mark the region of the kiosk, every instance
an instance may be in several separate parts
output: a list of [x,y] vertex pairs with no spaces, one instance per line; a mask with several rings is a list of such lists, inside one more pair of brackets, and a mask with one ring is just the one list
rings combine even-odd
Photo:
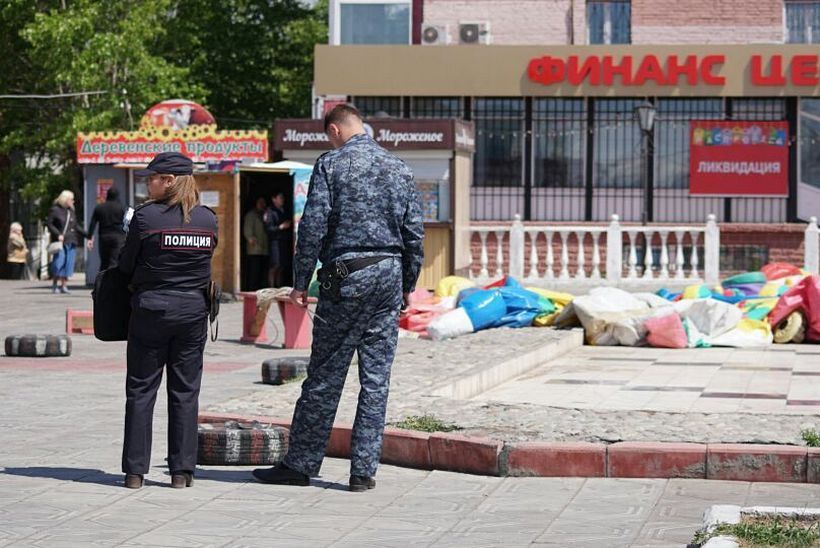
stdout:
[[[96,204],[104,200],[108,189],[113,186],[119,189],[126,207],[136,207],[148,199],[146,181],[135,177],[134,170],[142,168],[160,151],[179,151],[191,157],[195,163],[195,175],[201,194],[201,202],[216,211],[219,225],[219,242],[213,258],[213,278],[221,284],[225,292],[236,293],[242,288],[244,279],[244,240],[241,235],[242,215],[251,208],[256,196],[268,197],[279,191],[285,192],[289,208],[293,205],[294,180],[300,181],[310,174],[310,166],[292,162],[268,163],[268,140],[266,131],[232,131],[218,130],[212,115],[200,105],[188,101],[173,100],[163,102],[151,108],[143,118],[139,131],[79,133],[77,141],[78,162],[83,165],[86,227]],[[98,251],[86,252],[86,284],[93,284],[99,265]]]
[[[365,128],[377,143],[404,160],[413,171],[422,204],[425,222],[424,261],[418,284],[420,288],[434,288],[440,279],[451,274],[466,275],[470,266],[469,237],[470,205],[470,187],[475,146],[473,123],[455,119],[374,119],[366,121]],[[272,148],[284,158],[312,165],[319,156],[331,148],[321,120],[289,119],[275,121]],[[297,222],[306,197],[310,171],[303,171],[294,175],[294,214]]]

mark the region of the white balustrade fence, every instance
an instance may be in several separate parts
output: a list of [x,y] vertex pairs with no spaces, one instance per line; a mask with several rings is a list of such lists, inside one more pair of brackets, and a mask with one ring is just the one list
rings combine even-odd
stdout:
[[[532,284],[545,285],[559,284],[564,281],[597,280],[610,285],[628,284],[634,282],[673,281],[713,285],[719,282],[720,232],[714,215],[709,215],[705,224],[700,226],[653,226],[621,225],[618,215],[612,215],[610,224],[604,226],[584,225],[575,226],[565,225],[524,226],[517,214],[513,223],[471,227],[471,232],[478,235],[478,273],[471,269],[471,276],[480,282],[498,278],[508,274]],[[817,220],[813,216],[805,232],[805,269],[817,273],[819,259]],[[471,247],[471,264],[475,264],[475,253]],[[602,249],[606,260],[602,261]]]

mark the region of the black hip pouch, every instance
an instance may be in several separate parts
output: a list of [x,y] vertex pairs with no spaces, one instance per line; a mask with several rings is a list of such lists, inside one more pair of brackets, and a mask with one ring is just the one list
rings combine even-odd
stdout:
[[335,260],[324,266],[317,272],[317,277],[321,288],[329,299],[335,302],[341,300],[341,282],[351,274],[368,266],[375,264],[392,256],[374,256],[351,259],[345,261],[339,260]]

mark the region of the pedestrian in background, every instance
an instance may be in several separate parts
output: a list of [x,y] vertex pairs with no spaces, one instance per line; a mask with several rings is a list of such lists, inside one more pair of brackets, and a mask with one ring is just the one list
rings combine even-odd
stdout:
[[354,352],[358,353],[358,372],[361,387],[351,441],[350,491],[362,491],[375,488],[375,477],[381,453],[390,374],[397,344],[398,318],[403,301],[414,289],[423,259],[423,219],[412,173],[401,160],[389,153],[366,134],[360,114],[353,106],[343,104],[332,109],[324,119],[325,130],[335,150],[321,156],[314,167],[304,213],[300,222],[294,266],[294,287],[289,298],[298,306],[307,306],[307,290],[318,259],[323,263],[318,277],[322,285],[314,323],[310,361],[291,425],[288,452],[279,466],[252,472],[258,481],[275,484],[307,485],[320,469],[345,380]]
[[192,174],[192,160],[179,153],[159,153],[145,169],[134,172],[137,177],[148,177],[148,192],[151,200],[136,209],[130,222],[128,234],[118,265],[133,287],[127,349],[126,405],[122,464],[126,488],[140,488],[150,467],[153,410],[164,367],[167,375],[168,407],[168,463],[173,488],[191,487],[197,458],[197,421],[204,348],[207,336],[208,290],[211,277],[211,261],[217,242],[217,216],[211,209],[201,205],[196,181]]
[[17,280],[24,279],[28,250],[23,233],[23,229],[21,224],[17,222],[13,222],[10,226],[10,231],[7,246],[7,260],[10,270],[10,279]]
[[88,249],[92,250],[95,245],[94,235],[95,229],[99,224],[99,242],[98,249],[101,263],[100,270],[104,270],[117,265],[118,258],[125,240],[125,233],[123,229],[125,210],[119,199],[119,191],[111,186],[107,191],[105,201],[95,206],[88,231],[89,238],[87,244]]
[[51,244],[63,244],[59,246],[53,246],[58,249],[51,258],[50,271],[52,278],[52,293],[60,292],[66,294],[70,292],[67,287],[67,281],[73,275],[76,256],[76,248],[82,243],[82,239],[87,236],[82,227],[78,222],[74,206],[74,193],[69,190],[63,190],[54,202],[54,206],[50,209],[47,219],[46,225],[49,232]]
[[284,209],[285,201],[285,194],[280,192],[273,195],[271,199],[272,205],[266,212],[264,217],[269,243],[269,279],[270,287],[281,287],[284,282],[283,277],[284,271],[289,265],[289,255],[288,244],[292,222]]
[[246,213],[243,222],[243,234],[246,244],[246,251],[248,274],[247,280],[248,290],[255,291],[265,286],[266,280],[268,276],[269,260],[268,256],[269,252],[268,236],[264,222],[264,217],[266,213],[266,198],[259,196],[255,202],[255,207]]

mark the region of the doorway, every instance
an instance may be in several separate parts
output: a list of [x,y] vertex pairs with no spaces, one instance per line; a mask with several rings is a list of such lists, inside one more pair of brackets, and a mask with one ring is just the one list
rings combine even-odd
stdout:
[[[254,273],[250,270],[255,267],[253,259],[249,259],[248,252],[248,242],[244,236],[244,230],[245,218],[248,213],[253,211],[259,198],[264,198],[266,208],[270,208],[272,204],[272,198],[281,192],[284,197],[284,209],[287,217],[292,223],[293,213],[293,186],[292,177],[286,172],[260,171],[243,171],[240,175],[240,240],[240,283],[242,291],[251,291],[258,288],[252,286],[254,279]],[[293,232],[292,227],[280,236],[278,246],[279,250],[280,286],[292,286],[293,280],[292,272],[293,246]],[[263,287],[270,287],[269,271],[265,270]],[[268,266],[272,265],[268,256]]]

